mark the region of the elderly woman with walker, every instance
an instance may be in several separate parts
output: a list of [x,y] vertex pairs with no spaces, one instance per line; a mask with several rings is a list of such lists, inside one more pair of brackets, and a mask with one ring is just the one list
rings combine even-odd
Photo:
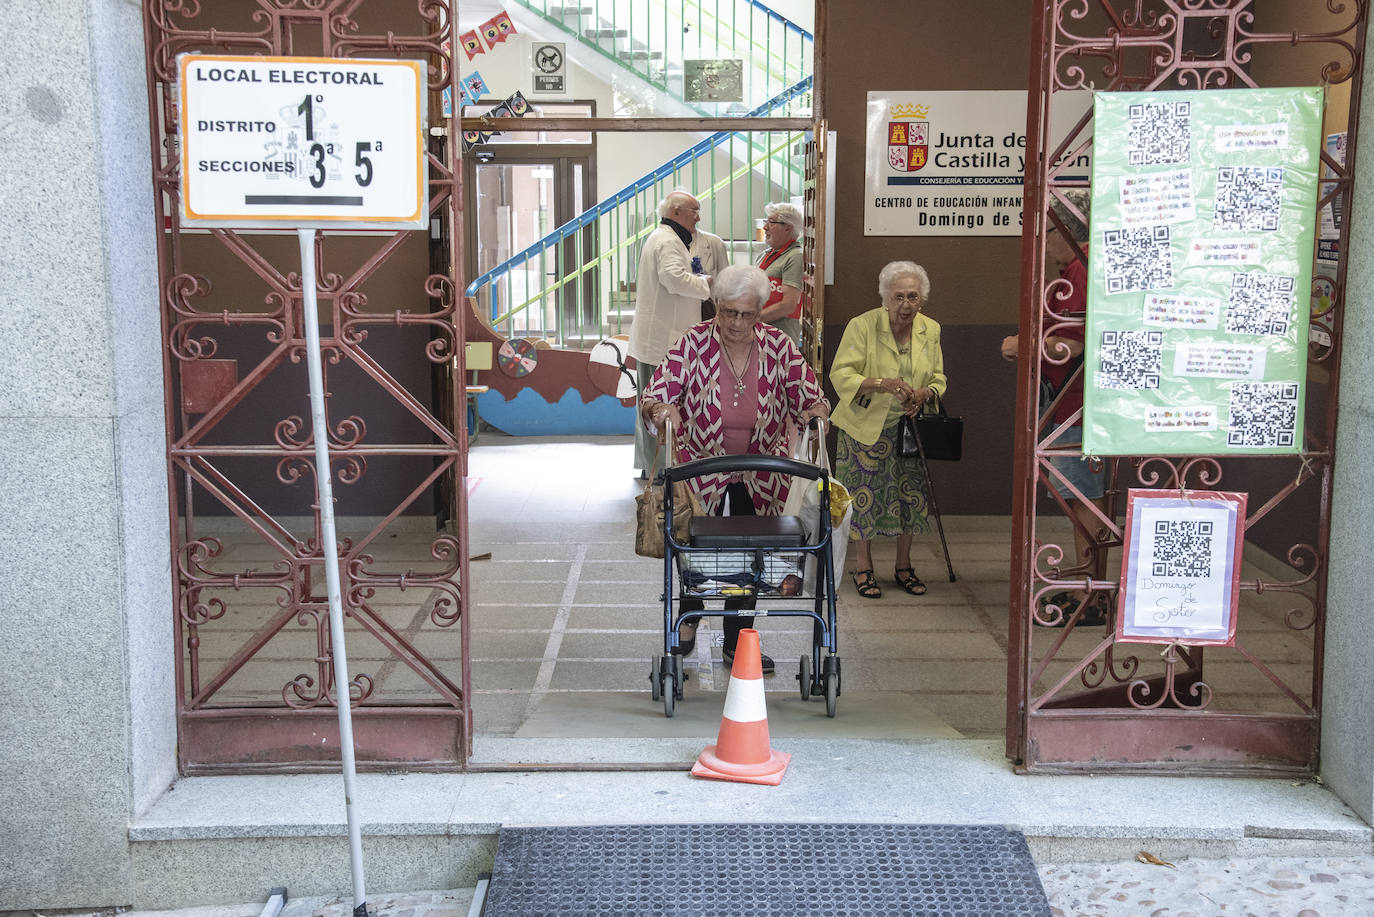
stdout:
[[[688,327],[657,367],[640,401],[640,415],[653,432],[672,430],[678,454],[669,458],[675,463],[715,456],[757,454],[787,456],[789,430],[828,416],[829,406],[814,372],[785,333],[759,320],[770,291],[767,277],[757,266],[731,265],[717,275],[710,291],[717,310],[713,319]],[[790,484],[783,474],[742,472],[732,475],[714,474],[691,479],[689,483],[708,513],[736,515],[780,515]],[[725,616],[723,659],[732,664],[740,630],[752,626],[753,616]],[[690,655],[695,643],[695,623],[681,625],[677,652]],[[752,610],[753,598],[727,600],[727,610]],[[773,674],[773,659],[762,656],[764,674]],[[682,611],[693,610],[684,602]]]

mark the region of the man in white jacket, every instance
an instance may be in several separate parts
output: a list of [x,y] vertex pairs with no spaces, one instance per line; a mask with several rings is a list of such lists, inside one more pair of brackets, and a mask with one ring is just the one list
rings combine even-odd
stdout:
[[[676,190],[669,193],[657,208],[661,221],[644,242],[638,268],[635,316],[630,330],[628,352],[637,362],[636,376],[639,390],[643,391],[657,365],[684,330],[702,319],[702,301],[710,297],[710,277],[703,262],[702,273],[693,273],[691,251],[701,207],[697,199],[685,191]],[[635,466],[643,471],[640,477],[652,477],[663,464],[662,455],[655,461],[655,440],[640,421],[635,426]],[[710,265],[716,270],[725,265]]]

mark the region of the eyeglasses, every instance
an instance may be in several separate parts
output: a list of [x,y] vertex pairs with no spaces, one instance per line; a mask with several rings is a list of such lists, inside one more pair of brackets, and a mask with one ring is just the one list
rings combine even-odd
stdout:
[[717,307],[717,316],[729,321],[744,320],[752,324],[757,321],[761,311],[751,311],[747,312],[729,308]]
[[892,293],[891,298],[894,302],[901,303],[909,303],[917,305],[921,305],[922,299],[921,294],[917,293]]
[[767,225],[786,226],[790,226],[790,224],[784,221],[776,220],[766,220],[765,223]]

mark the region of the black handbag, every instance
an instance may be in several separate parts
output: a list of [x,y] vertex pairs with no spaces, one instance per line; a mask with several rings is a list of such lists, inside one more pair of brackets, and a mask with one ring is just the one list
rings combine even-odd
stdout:
[[915,458],[923,452],[926,460],[960,461],[962,453],[963,419],[959,416],[951,416],[947,414],[942,400],[936,395],[934,413],[920,413],[916,417],[904,416],[899,421],[897,432],[897,452],[900,457]]

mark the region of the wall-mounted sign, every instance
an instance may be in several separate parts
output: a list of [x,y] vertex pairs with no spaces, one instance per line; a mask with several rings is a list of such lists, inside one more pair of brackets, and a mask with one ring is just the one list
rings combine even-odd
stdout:
[[532,66],[532,90],[537,93],[563,93],[567,92],[566,75],[566,64],[565,43],[548,43],[531,44]]
[[179,56],[181,151],[181,214],[184,222],[202,225],[325,227],[367,226],[381,223],[398,228],[428,227],[425,146],[426,87],[423,62],[332,58],[285,58],[188,54]]
[[1322,105],[1321,88],[1096,93],[1085,367],[1084,452],[1091,455],[1296,453],[1302,451]]
[[690,59],[684,61],[684,102],[743,102],[743,60],[708,60]]
[[1128,494],[1116,634],[1118,641],[1204,645],[1234,645],[1236,630],[1240,572],[1247,502],[1245,493],[1228,492],[1130,489]]
[[[866,147],[865,235],[904,236],[1017,236],[1021,234],[1023,178],[1025,173],[1027,96],[1024,91],[940,91],[932,92],[868,92]],[[1091,92],[1056,93],[1051,130],[1051,150],[1061,141],[1092,105]],[[1061,160],[1060,177],[1088,178],[1091,162],[1089,150],[1076,148],[1092,136],[1089,128]]]

